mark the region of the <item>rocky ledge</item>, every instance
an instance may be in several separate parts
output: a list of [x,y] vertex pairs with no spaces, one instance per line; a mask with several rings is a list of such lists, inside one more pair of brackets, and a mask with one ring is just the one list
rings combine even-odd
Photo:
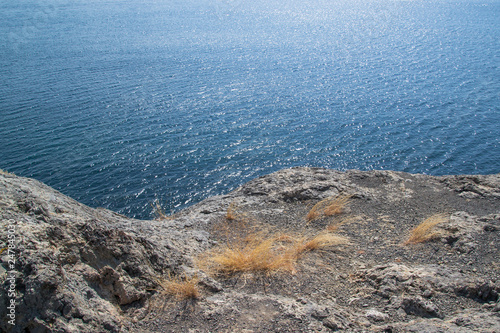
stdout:
[[[213,197],[171,216],[149,221],[134,220],[107,210],[90,208],[35,180],[4,173],[0,174],[1,261],[0,276],[3,287],[1,291],[0,330],[10,332],[401,332],[500,332],[500,175],[448,176],[438,177],[387,171],[340,171],[312,168],[294,168],[280,171],[254,180],[226,195]],[[328,228],[346,241],[314,249],[299,257],[293,269],[270,272],[249,271],[225,273],[205,271],[200,263],[210,250],[228,241],[228,233],[244,233],[243,227],[260,231],[299,235],[319,233]],[[348,199],[334,215],[305,218],[320,200],[339,195]],[[425,219],[436,214],[442,217],[426,241],[408,242],[411,231]],[[192,281],[197,293],[182,297],[165,291],[163,282],[174,277]]]

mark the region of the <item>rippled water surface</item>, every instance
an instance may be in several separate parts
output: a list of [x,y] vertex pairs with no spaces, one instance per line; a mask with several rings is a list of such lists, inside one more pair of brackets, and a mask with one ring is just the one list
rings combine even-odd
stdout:
[[314,166],[341,169],[388,169],[433,175],[500,172],[500,1],[293,1],[192,0],[184,1],[64,0],[28,1],[0,1],[0,168],[40,180],[86,204],[109,208],[130,216],[149,218],[156,199],[170,212],[212,195],[224,193],[255,177],[290,166]]

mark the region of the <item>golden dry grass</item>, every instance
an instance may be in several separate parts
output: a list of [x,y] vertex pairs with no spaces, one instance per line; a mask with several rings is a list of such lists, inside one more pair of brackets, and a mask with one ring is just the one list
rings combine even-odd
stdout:
[[264,272],[268,273],[277,269],[282,259],[278,252],[277,239],[277,235],[267,235],[263,233],[252,232],[245,235],[239,234],[239,237],[232,238],[226,243],[218,246],[203,255],[197,262],[199,267],[212,274],[219,274],[232,275],[239,272],[243,273],[248,272]]
[[7,175],[14,175],[14,174],[4,170],[0,169],[0,174]]
[[446,222],[449,218],[448,214],[435,214],[426,219],[411,231],[410,236],[404,245],[422,243],[433,239],[439,237],[439,232],[434,230],[435,226],[441,223]]
[[307,237],[303,237],[297,241],[294,246],[294,251],[297,257],[303,254],[303,253],[324,248],[332,246],[346,243],[346,238],[327,231],[324,231],[315,236],[309,238]]
[[197,299],[200,297],[200,293],[198,289],[198,284],[199,280],[196,276],[192,277],[188,277],[185,275],[182,277],[178,276],[172,277],[170,273],[167,278],[157,279],[157,282],[161,288],[161,294],[169,296],[173,296],[178,301],[193,299]]
[[327,216],[337,215],[343,213],[347,204],[348,204],[352,196],[353,195],[343,194],[337,196],[331,200],[324,210],[324,214]]
[[153,209],[153,213],[155,217],[156,220],[170,220],[174,218],[172,216],[167,214],[164,209],[160,204],[160,203],[156,201],[153,205],[152,203],[151,205]]
[[220,272],[228,274],[233,274],[237,272],[254,272],[258,271],[269,272],[278,265],[279,258],[274,248],[275,239],[273,237],[267,238],[263,238],[255,237],[255,239],[248,239],[251,237],[247,237],[247,241],[239,244],[231,244],[225,245],[215,250],[210,260],[216,266],[215,269]]
[[340,194],[334,197],[329,197],[322,200],[313,206],[311,210],[307,213],[306,219],[308,222],[326,216],[338,215],[344,212],[346,206],[349,202],[352,195]]
[[310,237],[279,233],[270,234],[253,232],[238,240],[224,245],[218,246],[199,258],[198,262],[198,266],[210,274],[216,274],[233,275],[239,273],[258,273],[271,274],[281,272],[285,272],[296,273],[295,269],[298,259],[307,252],[331,246],[340,244],[345,242],[345,238],[326,232]]

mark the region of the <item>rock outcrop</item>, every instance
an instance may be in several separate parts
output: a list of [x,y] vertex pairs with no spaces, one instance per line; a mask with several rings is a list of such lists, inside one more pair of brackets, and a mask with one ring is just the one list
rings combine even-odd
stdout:
[[[210,198],[166,219],[146,221],[134,220],[107,210],[87,207],[35,180],[0,172],[0,244],[1,315],[0,331],[11,332],[325,332],[337,331],[360,332],[500,332],[500,175],[448,176],[437,177],[388,171],[339,171],[314,168],[295,168],[284,170],[255,179],[228,194]],[[218,274],[204,270],[199,262],[209,250],[225,242],[224,233],[241,233],[242,225],[255,230],[303,235],[318,234],[329,228],[347,239],[347,243],[311,251],[299,258],[294,271],[270,273],[246,272],[231,274]],[[160,280],[172,277],[193,277],[201,296],[183,299],[162,292]],[[340,194],[350,197],[349,202],[336,214],[311,220],[304,218],[318,201]],[[446,219],[434,227],[432,240],[415,244],[405,244],[410,232],[425,219],[435,214],[446,215]],[[238,217],[228,218],[228,210],[237,207]],[[8,309],[13,299],[16,307]]]

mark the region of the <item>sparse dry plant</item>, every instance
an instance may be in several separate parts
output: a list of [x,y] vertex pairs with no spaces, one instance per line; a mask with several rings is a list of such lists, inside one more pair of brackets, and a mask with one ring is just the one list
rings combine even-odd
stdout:
[[341,214],[345,209],[345,207],[349,202],[352,195],[344,194],[339,194],[339,195],[321,200],[321,201],[314,205],[305,218],[308,222],[325,216],[329,216]]
[[422,243],[438,237],[439,237],[439,232],[435,231],[435,226],[441,223],[446,222],[449,218],[449,214],[435,214],[426,219],[411,231],[410,237],[408,239],[403,245]]
[[240,210],[235,203],[231,203],[228,208],[224,219],[221,220],[213,225],[213,233],[217,235],[220,240],[226,243],[239,243],[244,242],[249,235],[253,237],[256,234],[261,234],[265,233],[266,227],[264,226],[258,221],[247,213]]
[[157,200],[154,204],[151,204],[151,205],[153,209],[153,213],[155,217],[156,220],[170,220],[174,218],[172,216],[167,214],[164,209]]
[[306,220],[309,221],[315,220],[323,215],[324,209],[326,206],[329,199],[331,198],[327,198],[320,201],[313,206],[306,216]]
[[212,226],[213,231],[211,232],[217,236],[219,240],[226,243],[234,241],[236,239],[242,239],[246,237],[247,229],[247,220],[232,220],[224,219],[217,223]]
[[286,272],[295,273],[295,267],[299,258],[307,252],[339,244],[345,243],[346,239],[340,236],[327,232],[323,232],[315,236],[311,237],[279,233],[272,234],[258,233],[252,233],[247,235],[244,240],[239,241],[217,247],[208,253],[197,262],[201,263],[200,267],[206,271],[213,274],[221,273],[227,275],[233,275],[239,273],[260,273],[271,274],[281,272]]
[[320,249],[336,245],[345,244],[347,241],[347,239],[343,237],[330,232],[325,231],[313,237],[307,238],[308,237],[303,237],[296,242],[294,248],[297,258],[304,253],[311,251]]
[[161,288],[161,294],[169,296],[173,296],[176,300],[180,301],[192,299],[192,300],[200,298],[200,293],[198,289],[198,284],[199,280],[196,276],[192,277],[185,275],[183,277],[179,276],[172,277],[170,273],[167,278],[157,279],[158,284]]
[[352,196],[353,195],[346,194],[342,194],[333,198],[325,208],[323,213],[327,216],[338,215],[344,212],[346,206],[349,202]]
[[220,273],[230,275],[241,272],[261,272],[268,273],[279,270],[282,265],[283,259],[279,252],[279,246],[276,235],[263,235],[259,233],[251,233],[244,237],[227,244],[217,247],[208,253],[201,261],[205,263],[203,268],[211,272]]
[[[213,276],[231,276],[239,274],[260,274],[269,275],[284,272],[295,274],[298,260],[306,253],[331,246],[345,243],[346,239],[333,233],[332,231],[324,230],[317,234],[306,233],[297,234],[289,232],[278,232],[272,229],[269,225],[263,224],[248,214],[239,210],[233,202],[228,208],[225,218],[213,226],[215,235],[217,235],[219,244],[197,257],[194,261],[198,268]],[[332,199],[325,201],[328,205],[322,206],[322,210],[332,203]]]

